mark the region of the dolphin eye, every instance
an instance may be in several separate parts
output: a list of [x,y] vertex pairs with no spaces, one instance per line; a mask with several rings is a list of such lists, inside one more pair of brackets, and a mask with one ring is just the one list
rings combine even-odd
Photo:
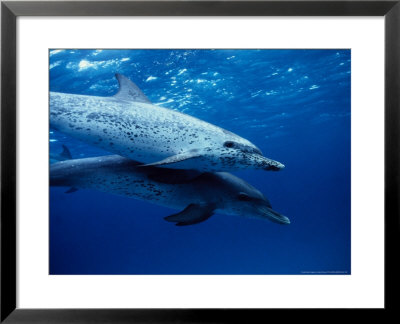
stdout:
[[231,148],[235,146],[235,143],[231,141],[226,141],[223,145],[225,146],[223,147]]
[[237,197],[239,199],[237,200],[244,201],[251,201],[252,199],[251,197],[244,193],[239,193]]

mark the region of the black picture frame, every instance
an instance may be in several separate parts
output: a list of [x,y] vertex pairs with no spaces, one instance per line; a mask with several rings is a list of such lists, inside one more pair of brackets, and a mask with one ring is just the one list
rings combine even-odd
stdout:
[[[1,6],[1,249],[1,305],[0,321],[6,323],[149,323],[159,323],[242,322],[249,323],[267,320],[269,316],[279,315],[283,312],[292,311],[298,319],[304,316],[308,321],[313,314],[316,319],[327,315],[320,312],[329,312],[330,319],[334,319],[339,310],[362,315],[371,319],[377,315],[382,322],[382,316],[392,315],[398,311],[398,300],[399,278],[397,262],[400,255],[399,183],[400,179],[399,169],[400,157],[399,135],[400,117],[400,0],[388,1],[293,1],[260,0],[262,1],[90,1],[2,1]],[[16,20],[18,16],[384,16],[385,24],[385,194],[385,309],[345,309],[168,309],[16,309],[16,161],[16,43],[17,39]]]

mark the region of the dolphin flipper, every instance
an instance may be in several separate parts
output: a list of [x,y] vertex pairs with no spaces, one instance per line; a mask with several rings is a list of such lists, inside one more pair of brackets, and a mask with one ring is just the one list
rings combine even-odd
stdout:
[[213,215],[214,209],[215,209],[213,205],[206,205],[190,204],[182,211],[176,214],[171,215],[163,218],[167,221],[172,222],[176,222],[175,226],[181,226],[197,224],[206,220]]
[[63,147],[63,151],[61,152],[60,156],[66,160],[72,159],[72,156],[67,146],[63,144],[62,147]]
[[191,151],[180,153],[166,158],[160,161],[159,161],[152,163],[140,165],[141,167],[154,166],[160,166],[175,163],[180,162],[198,157],[202,156],[201,155],[198,151],[199,150],[191,150]]

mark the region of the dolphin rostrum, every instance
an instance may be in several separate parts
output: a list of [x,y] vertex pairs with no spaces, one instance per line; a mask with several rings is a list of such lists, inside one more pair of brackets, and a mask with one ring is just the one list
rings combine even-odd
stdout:
[[158,166],[179,169],[194,169],[200,171],[229,171],[248,168],[270,170],[278,170],[285,168],[283,164],[265,157],[257,147],[247,140],[239,136],[214,125],[185,114],[169,109],[153,105],[137,86],[124,76],[116,74],[120,88],[118,93],[111,97],[102,97],[50,92],[50,127],[108,151],[143,163],[147,166]]
[[143,168],[140,163],[117,155],[102,156],[62,161],[50,165],[50,186],[67,186],[74,189],[68,192],[75,192],[78,188],[87,189],[93,189],[114,194],[145,200],[155,204],[181,210],[180,212],[166,217],[164,219],[179,226],[199,223],[211,217],[214,212],[231,215],[239,215],[251,218],[268,219],[277,223],[286,224],[290,223],[288,218],[274,211],[266,197],[259,191],[238,177],[226,172],[204,173],[192,170],[185,170],[150,167]]

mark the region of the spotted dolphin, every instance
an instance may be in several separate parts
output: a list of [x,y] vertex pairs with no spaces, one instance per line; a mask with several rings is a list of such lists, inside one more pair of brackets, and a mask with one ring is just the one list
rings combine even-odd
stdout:
[[115,74],[120,87],[116,95],[109,97],[103,97],[50,92],[50,127],[108,151],[143,163],[148,166],[156,166],[180,169],[194,169],[200,171],[230,171],[249,168],[275,171],[284,168],[283,164],[274,160],[264,157],[259,149],[249,141],[231,132],[209,123],[179,112],[152,104],[139,88],[128,79],[120,74]]
[[79,189],[92,189],[100,191],[144,200],[156,204],[180,210],[178,213],[165,217],[166,221],[172,222],[179,226],[195,224],[202,222],[212,216],[214,212],[230,215],[239,215],[251,218],[267,219],[282,224],[290,224],[289,219],[273,210],[267,198],[259,191],[243,180],[229,173],[223,172],[212,173],[208,172],[202,173],[197,171],[150,167],[143,168],[140,163],[127,158],[116,155],[103,156],[62,161],[50,165],[50,186],[64,186]]

